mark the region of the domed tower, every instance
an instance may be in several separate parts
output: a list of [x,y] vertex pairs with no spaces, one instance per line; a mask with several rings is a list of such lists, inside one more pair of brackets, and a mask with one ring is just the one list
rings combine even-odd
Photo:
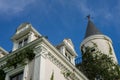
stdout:
[[117,63],[118,63],[114,50],[112,44],[112,40],[107,36],[101,33],[90,19],[90,16],[88,16],[88,22],[86,32],[84,39],[81,44],[80,49],[81,47],[82,55],[85,51],[85,47],[94,47],[94,49],[91,49],[91,52],[93,52],[97,50],[101,51],[103,53],[108,55],[113,58],[114,62]]

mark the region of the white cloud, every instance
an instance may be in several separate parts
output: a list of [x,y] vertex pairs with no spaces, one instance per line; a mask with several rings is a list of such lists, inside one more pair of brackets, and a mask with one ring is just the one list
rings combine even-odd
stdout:
[[22,0],[0,0],[0,14],[13,14],[18,13],[22,11],[24,11],[25,7],[34,2],[36,0],[28,0],[30,1]]
[[[78,7],[78,9],[83,16],[87,16],[89,13],[92,17],[96,18],[99,17],[105,19],[105,20],[109,20],[113,19],[113,15],[114,16],[112,12],[111,13],[111,9],[108,9],[111,7],[107,5],[102,5],[94,6],[94,4],[90,4],[93,2],[89,3],[91,2],[87,0],[73,0],[74,1],[74,5],[75,5],[77,9]],[[106,2],[105,4],[107,4]]]
[[76,0],[74,3],[74,4],[79,10],[82,14],[82,15],[87,16],[88,14],[95,15],[95,14],[91,7],[88,6],[87,1],[88,0]]

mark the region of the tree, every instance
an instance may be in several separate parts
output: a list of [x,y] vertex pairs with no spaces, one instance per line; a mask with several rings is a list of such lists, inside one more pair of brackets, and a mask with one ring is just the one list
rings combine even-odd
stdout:
[[5,75],[6,75],[4,71],[1,69],[0,70],[0,80],[5,80]]
[[84,74],[91,80],[100,79],[101,77],[101,80],[119,80],[120,78],[120,68],[118,64],[114,63],[113,58],[108,55],[105,54],[98,50],[96,51],[91,52],[92,49],[93,51],[94,47],[90,48],[92,47],[86,47],[86,51],[83,53],[82,58],[82,64],[81,62],[80,66]]

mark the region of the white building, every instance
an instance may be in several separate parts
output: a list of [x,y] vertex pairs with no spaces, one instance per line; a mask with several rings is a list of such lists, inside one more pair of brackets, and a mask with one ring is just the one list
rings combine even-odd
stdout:
[[77,55],[74,49],[74,45],[73,45],[71,40],[69,39],[64,39],[62,43],[56,46],[54,46],[43,36],[33,28],[31,24],[27,23],[23,23],[18,27],[16,32],[15,35],[13,35],[12,39],[13,43],[13,47],[12,52],[8,54],[8,52],[1,48],[0,49],[0,79],[5,77],[6,78],[2,80],[88,80],[75,66],[75,62],[74,62]]
[[[2,48],[0,46],[0,80],[88,80],[88,78],[79,70],[75,67],[75,59],[77,55],[72,42],[71,39],[64,39],[62,43],[56,46],[54,46],[48,41],[47,37],[43,36],[38,32],[34,29],[30,23],[22,23],[17,29],[16,33],[14,34],[12,38],[13,44],[13,48],[11,53],[9,53]],[[92,21],[88,18],[88,23],[86,32],[84,40],[82,42],[80,47],[83,53],[82,54],[85,52],[85,48],[89,46],[89,47],[93,47],[95,48],[90,51],[92,52],[98,50],[105,54],[106,54],[113,58],[114,62],[117,63],[118,63],[117,58],[116,58],[112,44],[112,40],[107,36],[102,34],[95,26]]]

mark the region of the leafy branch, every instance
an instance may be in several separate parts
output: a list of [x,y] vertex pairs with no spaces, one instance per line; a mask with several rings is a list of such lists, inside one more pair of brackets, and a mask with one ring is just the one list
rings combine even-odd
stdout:
[[5,75],[6,75],[4,71],[1,69],[0,70],[0,80],[5,80]]
[[84,53],[83,52],[82,60],[83,60],[81,64],[80,65],[81,68],[84,74],[91,80],[93,80],[99,76],[99,78],[101,78],[105,80],[116,80],[120,79],[120,69],[119,65],[115,64],[112,58],[109,56],[105,54],[100,51],[91,52],[91,49],[94,47],[88,47],[84,48],[86,49]]
[[15,55],[11,57],[8,57],[8,60],[6,62],[6,67],[8,67],[8,68],[12,66],[14,66],[14,68],[16,68],[18,64],[25,65],[26,63],[25,62],[26,58],[29,62],[30,61],[34,58],[35,54],[34,54],[32,49],[30,48],[25,48],[25,49],[19,52],[20,53],[15,53]]

